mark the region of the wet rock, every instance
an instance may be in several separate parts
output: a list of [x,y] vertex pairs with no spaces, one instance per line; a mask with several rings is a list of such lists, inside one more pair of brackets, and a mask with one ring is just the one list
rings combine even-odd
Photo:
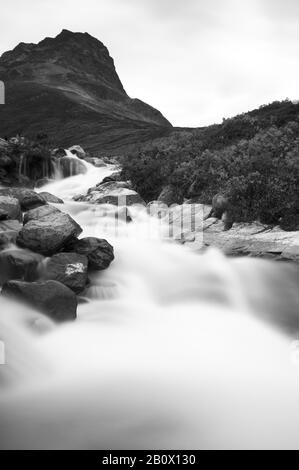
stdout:
[[99,270],[107,269],[114,258],[114,252],[113,247],[109,244],[107,240],[93,237],[87,237],[80,239],[75,239],[70,242],[66,245],[66,251],[73,251],[79,254],[87,256],[89,268]]
[[65,202],[63,200],[48,192],[40,192],[39,194],[47,203],[62,204]]
[[21,279],[27,281],[32,281],[37,279],[37,269],[38,265],[41,260],[40,256],[33,253],[28,252],[24,250],[11,249],[7,249],[0,253],[0,283],[2,284],[8,280],[17,279]]
[[61,211],[55,207],[50,205],[46,205],[31,210],[25,213],[23,223],[24,225],[28,223],[29,221],[34,220],[40,220],[44,218],[50,217],[51,215],[61,213]]
[[33,251],[47,256],[51,256],[61,250],[68,241],[77,236],[82,232],[81,228],[69,215],[64,213],[53,207],[50,211],[46,214],[41,211],[43,217],[39,217],[37,210],[33,215],[30,212],[24,221],[25,224],[19,233],[17,239],[17,244],[22,247],[27,248]]
[[65,285],[77,294],[81,293],[84,289],[87,283],[87,276],[88,260],[85,255],[74,253],[64,253],[66,252],[54,255],[47,261],[46,267],[45,278],[58,281]]
[[86,195],[76,196],[73,200],[88,202],[96,204],[110,204],[120,206],[128,206],[136,204],[140,204],[145,205],[145,203],[138,193],[131,189],[128,182],[106,182],[105,184],[101,183],[95,187],[89,189]]
[[[79,158],[84,159],[86,157],[86,153],[83,148],[79,145],[74,145],[68,149],[71,153],[75,155]],[[87,162],[87,159],[86,160]]]
[[46,204],[46,202],[39,194],[34,191],[27,188],[10,188],[0,189],[0,196],[9,196],[17,199],[19,202],[22,210],[25,211],[41,206]]
[[114,172],[110,175],[104,178],[100,184],[99,182],[99,185],[106,184],[104,183],[111,182],[117,182],[122,181],[121,171],[117,171],[115,172]]
[[50,280],[46,281],[29,282],[17,281],[13,280],[4,284],[2,291],[2,295],[16,300],[29,305],[48,316],[55,321],[59,322],[76,319],[77,301],[75,293],[70,289],[61,283],[57,281]]
[[20,203],[19,203],[18,199],[8,196],[0,196],[0,220],[12,219],[13,220],[20,220],[22,219],[22,215]]

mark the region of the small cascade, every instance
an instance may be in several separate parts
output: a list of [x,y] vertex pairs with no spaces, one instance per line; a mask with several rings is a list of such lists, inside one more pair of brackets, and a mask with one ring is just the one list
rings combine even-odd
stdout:
[[81,174],[85,174],[88,170],[88,163],[83,160],[79,159],[76,155],[72,154],[69,150],[65,150],[66,155],[57,159],[52,162],[53,174],[55,179],[58,179],[72,177]]

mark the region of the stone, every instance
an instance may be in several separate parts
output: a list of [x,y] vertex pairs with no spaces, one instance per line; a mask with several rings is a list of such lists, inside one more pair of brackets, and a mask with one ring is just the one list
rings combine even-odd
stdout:
[[34,191],[27,188],[19,187],[21,188],[8,188],[0,189],[0,196],[9,196],[17,199],[19,202],[22,210],[25,211],[41,206],[46,204],[46,202],[39,194]]
[[113,247],[109,244],[107,240],[93,237],[86,237],[81,239],[73,239],[66,247],[67,251],[73,251],[79,254],[87,256],[89,268],[99,270],[107,269],[114,258],[114,252]]
[[56,213],[57,214],[62,212],[59,209],[54,206],[50,205],[46,205],[31,210],[25,213],[24,216],[23,223],[24,225],[28,223],[29,221],[34,220],[38,220],[49,217],[54,214]]
[[37,279],[37,269],[38,265],[41,260],[40,256],[33,253],[28,252],[24,250],[12,249],[6,249],[0,253],[0,283],[2,284],[8,280],[17,279],[21,279],[27,281],[31,281]]
[[54,207],[48,206],[52,209],[45,209],[38,211],[30,212],[24,220],[24,226],[20,231],[17,238],[17,244],[22,247],[47,256],[50,256],[62,250],[65,244],[73,238],[78,236],[82,231],[81,227],[67,214],[60,211]]
[[63,200],[48,192],[40,192],[39,194],[47,203],[62,204],[65,202]]
[[77,294],[81,293],[84,289],[87,283],[88,278],[87,277],[88,260],[85,255],[74,253],[67,253],[63,252],[53,256],[47,261],[45,269],[45,278],[58,281],[65,285]]
[[76,319],[77,301],[75,293],[70,289],[58,281],[50,280],[46,281],[26,282],[14,280],[6,282],[2,289],[2,295],[29,305],[57,322],[72,320]]

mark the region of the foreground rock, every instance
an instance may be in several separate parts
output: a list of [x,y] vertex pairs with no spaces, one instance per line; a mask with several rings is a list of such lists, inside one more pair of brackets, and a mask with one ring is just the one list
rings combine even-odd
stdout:
[[104,239],[100,239],[93,237],[88,237],[77,240],[79,239],[73,240],[67,244],[66,249],[69,251],[73,251],[81,255],[85,255],[88,260],[88,264],[89,268],[97,270],[102,270],[108,268],[111,263],[114,259],[114,251],[112,246]]
[[36,192],[27,188],[7,188],[3,189],[0,189],[0,196],[9,196],[17,199],[19,202],[22,210],[25,211],[47,204],[45,200]]
[[88,202],[96,204],[109,204],[121,206],[127,206],[136,204],[140,204],[145,205],[145,203],[138,193],[131,189],[130,183],[124,181],[122,182],[109,181],[103,184],[103,182],[94,187],[89,189],[86,195],[83,195],[74,197],[74,200]]
[[0,196],[0,220],[5,220],[9,219],[16,220],[20,220],[22,219],[22,215],[21,208],[19,201],[15,198],[10,196]]
[[8,280],[17,279],[21,279],[27,281],[32,281],[37,279],[37,268],[41,258],[40,256],[33,253],[27,252],[24,250],[11,249],[0,252],[0,283],[2,284]]
[[81,293],[84,289],[87,283],[87,275],[88,261],[87,257],[81,254],[73,253],[60,253],[51,257],[46,264],[46,269],[45,278],[58,281],[68,287],[77,294]]
[[59,322],[76,319],[77,301],[75,293],[67,287],[59,282],[50,280],[27,283],[29,282],[15,281],[9,281],[3,286],[2,295],[16,300],[31,306],[32,307],[45,314],[55,321]]
[[45,209],[38,211],[35,210],[32,215],[31,210],[24,221],[25,224],[17,236],[17,244],[22,247],[47,256],[50,256],[62,250],[65,244],[73,238],[78,236],[82,231],[81,227],[67,214],[64,213],[53,207]]
[[40,192],[39,195],[41,197],[46,201],[44,202],[58,204],[63,204],[64,202],[63,200],[48,192]]
[[61,214],[61,211],[55,207],[50,205],[44,205],[46,206],[39,207],[31,210],[25,213],[23,221],[24,225],[28,223],[29,221],[34,220],[40,220],[54,215],[52,214]]

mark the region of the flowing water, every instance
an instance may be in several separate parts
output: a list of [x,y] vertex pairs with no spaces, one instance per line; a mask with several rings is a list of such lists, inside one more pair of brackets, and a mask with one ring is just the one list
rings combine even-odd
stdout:
[[97,169],[84,162],[86,173],[58,180],[42,188],[65,200],[64,206],[58,206],[76,219],[83,229],[83,236],[95,236],[107,239],[115,248],[115,260],[108,269],[92,276],[91,285],[78,309],[78,321],[57,326],[34,311],[1,298],[0,337],[5,344],[6,364],[0,366],[1,389],[0,394],[0,448],[134,449],[282,448],[297,448],[299,428],[299,369],[297,353],[298,307],[298,272],[294,266],[249,259],[228,259],[215,249],[200,255],[161,237],[161,221],[138,208],[129,209],[133,221],[129,224],[115,215],[120,209],[74,202],[71,197],[85,192],[114,170],[112,166]]

